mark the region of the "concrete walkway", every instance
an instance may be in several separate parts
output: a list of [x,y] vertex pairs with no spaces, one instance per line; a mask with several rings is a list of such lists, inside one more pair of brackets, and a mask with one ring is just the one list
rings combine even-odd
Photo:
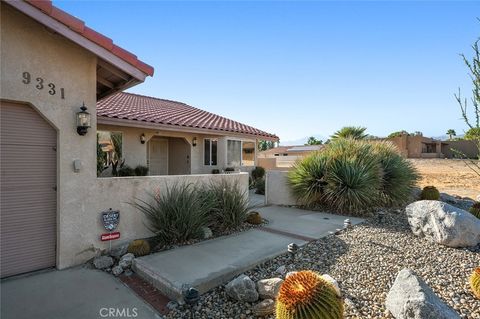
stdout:
[[[150,282],[169,298],[176,300],[182,298],[182,286],[195,287],[202,293],[228,281],[237,275],[263,262],[286,252],[287,245],[292,242],[301,246],[313,240],[326,236],[337,229],[343,227],[345,216],[340,216],[285,207],[268,206],[257,209],[263,217],[269,220],[269,224],[265,227],[254,229],[231,236],[222,237],[135,259],[134,264],[134,269],[141,277]],[[351,218],[352,224],[360,223],[363,219]]]
[[[0,318],[5,319],[84,319],[134,317],[138,319],[162,318],[148,306],[148,305],[117,279],[111,275],[100,271],[79,267],[60,271],[54,270],[41,272],[4,280],[0,283],[1,295],[1,307]],[[115,311],[115,315],[108,315],[111,310]]]

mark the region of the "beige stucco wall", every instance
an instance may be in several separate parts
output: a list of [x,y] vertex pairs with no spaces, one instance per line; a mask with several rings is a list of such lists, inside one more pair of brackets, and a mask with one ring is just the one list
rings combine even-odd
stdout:
[[[58,231],[57,244],[57,264],[59,268],[70,266],[83,260],[88,255],[76,255],[87,246],[83,238],[90,220],[98,220],[98,212],[89,207],[91,187],[96,178],[95,147],[95,117],[92,118],[93,127],[86,136],[81,136],[76,133],[75,116],[84,101],[90,113],[95,114],[96,92],[96,57],[61,36],[50,31],[2,2],[1,7],[1,83],[0,95],[1,99],[29,103],[56,128],[58,133],[57,162],[57,227]],[[61,99],[60,94],[49,95],[47,83],[54,83],[58,91],[62,86],[65,91],[65,99]],[[83,169],[76,174],[73,170],[73,162],[76,158],[83,162]],[[22,83],[22,72],[29,72],[33,78],[31,84]],[[35,87],[37,76],[44,79],[45,88],[40,90]]]
[[[108,248],[109,242],[100,242],[100,234],[105,233],[100,217],[101,212],[110,208],[121,211],[119,229],[122,241],[129,240],[149,235],[141,215],[128,204],[135,198],[144,198],[148,192],[163,191],[169,185],[178,181],[201,183],[226,178],[232,181],[238,180],[244,189],[248,190],[248,174],[223,175],[104,178],[96,178],[96,57],[63,37],[50,31],[2,2],[1,7],[1,66],[0,99],[31,104],[57,131],[57,259],[57,268],[64,268],[82,263],[94,256],[100,250]],[[124,133],[124,154],[128,163],[146,164],[146,145],[139,142],[140,134],[144,132],[149,137],[163,132],[149,131],[132,128],[121,128]],[[65,98],[61,99],[60,94],[50,95],[47,89],[40,90],[35,88],[35,80],[29,85],[22,83],[22,72],[30,72],[32,79],[43,77],[45,84],[54,83],[59,90],[62,86],[65,90]],[[75,122],[76,114],[84,101],[92,117],[92,126],[85,136],[77,135]],[[201,139],[198,144],[192,151],[192,160],[200,163],[203,157]],[[74,172],[72,162],[77,159],[84,165],[79,172]],[[114,127],[102,126],[101,130],[111,129],[118,132]],[[180,134],[186,136],[190,142],[194,135]],[[176,136],[173,132],[168,136]]]
[[265,199],[267,205],[297,205],[297,202],[291,193],[290,187],[287,183],[287,179],[288,171],[283,171],[271,170],[266,172],[266,180]]

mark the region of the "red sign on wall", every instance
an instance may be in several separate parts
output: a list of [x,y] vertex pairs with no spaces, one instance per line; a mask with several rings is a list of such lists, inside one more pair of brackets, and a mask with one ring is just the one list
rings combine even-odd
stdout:
[[108,241],[118,239],[120,238],[120,232],[111,232],[113,233],[109,233],[103,234],[101,236],[101,241]]

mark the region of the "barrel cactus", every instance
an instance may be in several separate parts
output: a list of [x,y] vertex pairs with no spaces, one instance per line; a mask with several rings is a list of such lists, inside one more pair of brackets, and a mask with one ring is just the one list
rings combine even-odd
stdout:
[[247,222],[254,225],[258,225],[262,223],[263,221],[261,215],[257,212],[254,211],[249,213],[246,219]]
[[421,193],[421,199],[424,200],[439,200],[440,198],[440,194],[437,188],[433,186],[428,186],[424,187]]
[[287,277],[280,288],[276,306],[276,319],[338,319],[343,318],[344,308],[343,302],[341,298],[337,293],[333,285],[320,276],[322,275],[312,271],[300,271]]
[[475,202],[472,206],[469,211],[471,211],[469,212],[475,216],[480,219],[480,202]]
[[133,253],[136,257],[144,256],[150,253],[150,246],[147,240],[133,240],[129,245],[127,250],[129,253]]
[[475,296],[479,299],[480,299],[480,267],[477,267],[473,272],[471,276],[470,277],[470,285],[473,292]]

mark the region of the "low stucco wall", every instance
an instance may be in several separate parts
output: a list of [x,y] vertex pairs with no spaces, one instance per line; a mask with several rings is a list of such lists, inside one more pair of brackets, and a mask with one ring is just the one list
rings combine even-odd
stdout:
[[291,192],[289,185],[287,183],[287,171],[281,171],[271,170],[266,172],[266,186],[265,184],[266,204],[269,205],[296,205],[297,203]]
[[108,249],[110,243],[100,241],[100,235],[108,232],[104,229],[101,219],[101,212],[106,211],[110,208],[120,211],[120,220],[117,229],[121,234],[121,238],[112,242],[113,246],[135,239],[148,237],[153,235],[145,225],[146,221],[144,214],[130,204],[136,199],[150,200],[150,194],[160,194],[176,183],[206,184],[226,180],[233,183],[237,181],[244,192],[248,195],[248,173],[238,173],[236,174],[157,176],[133,177],[98,178],[89,188],[91,190],[88,202],[84,203],[83,210],[86,214],[79,211],[75,221],[66,224],[69,229],[63,231],[71,236],[68,245],[68,250],[62,250],[63,264],[58,268],[63,268],[81,263],[93,257],[101,250]]

